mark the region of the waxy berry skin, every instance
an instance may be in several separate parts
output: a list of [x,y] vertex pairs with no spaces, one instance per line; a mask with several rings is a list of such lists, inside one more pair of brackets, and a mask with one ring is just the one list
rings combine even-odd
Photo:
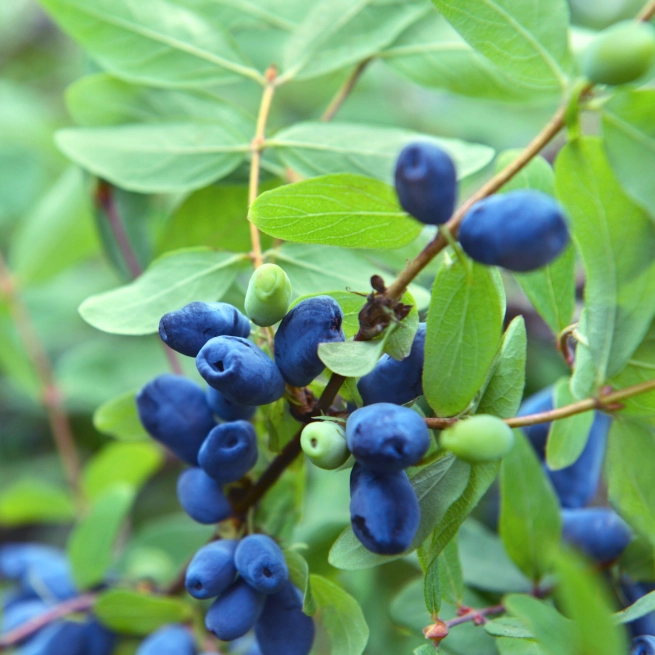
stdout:
[[198,599],[205,599],[217,597],[225,591],[234,581],[237,575],[234,557],[238,542],[234,540],[218,540],[210,543],[198,550],[188,566],[185,579],[185,586],[189,594]]
[[243,636],[253,628],[263,609],[266,596],[249,586],[245,580],[239,578],[220,596],[216,599],[207,612],[205,618],[205,627],[222,641],[231,641]]
[[213,414],[223,421],[251,420],[254,416],[256,412],[256,406],[236,404],[229,400],[222,394],[208,384],[206,394],[208,403]]
[[207,474],[221,484],[226,484],[238,481],[253,468],[258,458],[257,436],[254,427],[246,421],[234,421],[220,424],[213,429],[206,438],[200,450],[198,457],[199,464]]
[[135,655],[196,655],[197,651],[193,636],[190,630],[181,625],[173,624],[161,628],[150,635],[143,641],[137,650]]
[[209,525],[223,521],[231,515],[232,509],[219,484],[205,473],[201,468],[189,468],[179,476],[177,484],[177,494],[180,504],[186,513],[196,522]]
[[240,576],[254,589],[266,595],[276,593],[289,581],[289,573],[283,552],[273,539],[265,535],[256,534],[247,536],[239,542],[235,555],[235,564]]

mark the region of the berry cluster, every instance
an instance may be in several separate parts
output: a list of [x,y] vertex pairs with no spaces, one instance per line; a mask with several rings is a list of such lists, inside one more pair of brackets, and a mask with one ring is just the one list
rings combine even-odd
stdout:
[[[54,606],[79,596],[70,572],[69,564],[66,555],[58,549],[44,545],[27,543],[23,544],[8,544],[0,547],[0,578],[15,582],[15,586],[4,593],[2,601],[2,633],[18,628],[48,613]],[[113,651],[117,641],[116,635],[107,629],[91,615],[87,615],[83,621],[60,619],[49,623],[29,637],[18,642],[21,655],[110,655]]]

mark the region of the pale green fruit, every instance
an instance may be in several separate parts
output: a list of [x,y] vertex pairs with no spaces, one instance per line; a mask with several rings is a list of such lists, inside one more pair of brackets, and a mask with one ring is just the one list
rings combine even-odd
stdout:
[[249,318],[256,324],[263,327],[271,326],[280,321],[287,313],[291,298],[291,283],[285,271],[280,267],[274,264],[264,264],[255,270],[250,280],[245,298],[245,311]]
[[442,432],[439,438],[441,446],[465,461],[474,462],[480,462],[498,460],[508,453],[514,443],[514,436],[511,428],[501,419],[494,416],[481,414],[459,421]]
[[331,421],[316,421],[307,425],[303,430],[301,436],[301,446],[303,451],[317,467],[328,470],[337,469],[347,461],[350,455],[346,442],[345,431],[341,425]]

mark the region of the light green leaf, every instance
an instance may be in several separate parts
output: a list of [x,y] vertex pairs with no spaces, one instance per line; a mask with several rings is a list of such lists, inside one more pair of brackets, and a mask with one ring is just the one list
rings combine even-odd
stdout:
[[382,337],[369,341],[353,341],[320,343],[318,347],[318,354],[322,362],[334,373],[347,377],[362,377],[373,370],[383,352],[385,343],[396,326],[392,324],[384,333]]
[[324,176],[277,188],[260,195],[251,206],[248,218],[260,229],[271,236],[289,241],[337,246],[386,249],[404,246],[414,240],[422,230],[422,225],[407,215],[399,205],[395,191],[386,184],[364,176],[348,174],[337,174]]
[[653,481],[655,474],[655,437],[652,430],[636,422],[625,419],[613,420],[609,435],[606,467],[610,499],[621,515],[636,531],[648,539],[651,544],[655,546],[655,523],[652,519],[655,514],[655,488]]
[[100,432],[111,436],[122,441],[143,441],[149,439],[149,435],[143,427],[138,416],[135,397],[136,391],[130,391],[111,400],[98,407],[93,416],[94,427]]
[[496,637],[506,637],[516,639],[533,639],[533,635],[519,619],[508,617],[503,617],[487,622],[484,626],[487,633]]
[[95,175],[126,189],[142,193],[169,193],[187,191],[203,187],[210,183],[227,175],[245,160],[249,146],[241,135],[228,126],[216,124],[185,122],[160,124],[136,124],[111,127],[83,128],[70,128],[59,131],[56,135],[56,143],[68,157]]
[[[583,412],[579,414],[552,422],[546,447],[546,457],[549,468],[553,470],[561,469],[569,466],[576,461],[584,449],[587,442],[594,417],[594,412]],[[572,403],[576,400],[570,389],[569,378],[561,378],[556,384],[554,391],[554,406],[558,408]]]
[[113,443],[106,446],[91,458],[85,466],[83,473],[83,487],[90,500],[97,500],[115,484],[125,483],[137,490],[160,468],[164,461],[163,453],[157,445],[151,442],[143,443]]
[[569,10],[565,0],[551,0],[546,7],[538,0],[433,0],[435,5],[469,44],[496,64],[501,70],[517,80],[524,87],[542,91],[563,88],[567,82],[563,72],[569,64],[568,39]]
[[9,527],[28,525],[36,523],[65,523],[74,519],[75,511],[73,500],[68,492],[60,487],[38,479],[23,478],[12,484],[3,488],[0,494],[0,524]]
[[409,356],[419,325],[419,318],[418,303],[413,297],[411,293],[406,291],[401,298],[401,302],[412,307],[408,315],[399,323],[392,324],[393,329],[389,331],[390,333],[384,344],[384,351],[392,357],[399,361]]
[[263,82],[263,76],[246,63],[230,38],[224,31],[220,19],[211,3],[199,3],[192,0],[140,0],[136,4],[127,0],[94,0],[93,4],[81,0],[40,0],[60,26],[86,49],[102,68],[122,78],[154,86],[208,86],[229,81],[237,75]]
[[334,0],[319,0],[311,8],[287,46],[283,64],[283,78],[309,79],[362,61],[375,54],[394,40],[406,27],[426,13],[426,4],[421,0]]
[[316,602],[312,593],[309,569],[307,562],[300,554],[292,550],[285,550],[284,552],[286,561],[289,569],[289,576],[294,585],[303,592],[304,597],[303,604],[303,611],[308,615],[313,616],[317,610]]
[[330,638],[332,655],[361,655],[366,647],[369,635],[369,630],[360,606],[355,599],[334,583],[318,575],[311,575],[310,579],[314,597],[318,608],[319,616]]
[[623,369],[645,335],[655,314],[655,241],[655,225],[623,192],[609,166],[599,138],[587,137],[568,144],[561,152],[556,162],[557,191],[571,218],[573,236],[582,255],[587,275],[585,290],[585,332],[596,373],[592,388],[584,389],[577,384],[573,387],[575,394],[592,395],[611,377]]
[[284,164],[303,176],[308,177],[337,173],[350,173],[364,175],[392,184],[396,158],[404,146],[417,141],[432,143],[448,152],[453,158],[460,180],[485,167],[492,159],[494,151],[487,146],[469,143],[455,139],[439,138],[404,129],[351,123],[301,122],[279,132],[268,143],[269,147],[274,147]]
[[69,537],[67,551],[74,580],[78,588],[85,590],[102,582],[114,559],[114,543],[135,499],[135,489],[128,484],[117,484],[106,489],[102,494],[95,498],[89,515],[78,523]]
[[499,531],[507,552],[520,569],[537,584],[552,568],[554,555],[559,547],[561,528],[558,500],[547,479],[532,447],[520,430],[515,430],[515,445],[502,462],[500,479],[501,503]]
[[128,590],[118,589],[112,589],[101,594],[94,607],[94,614],[106,626],[120,633],[143,636],[148,635],[160,627],[172,623],[177,623],[189,620],[192,615],[191,607],[181,600],[175,598],[156,596]]
[[525,384],[525,373],[527,338],[523,316],[517,316],[509,325],[504,335],[500,351],[489,380],[477,408],[476,412],[480,414],[489,414],[503,418],[507,418],[515,416],[520,406]]
[[461,563],[460,562],[457,539],[453,538],[448,544],[437,560],[440,583],[443,597],[445,601],[452,605],[461,606],[464,594],[464,583]]
[[132,335],[143,335],[157,332],[160,318],[166,313],[178,309],[192,301],[218,301],[229,288],[247,259],[245,255],[238,255],[201,248],[195,248],[172,252],[155,260],[145,273],[134,282],[119,288],[93,296],[84,301],[79,309],[82,318],[97,329],[115,334]]
[[435,281],[427,324],[423,386],[426,399],[439,416],[452,416],[465,410],[484,384],[499,347],[505,306],[505,297],[499,273],[496,269],[483,266],[458,258],[442,268]]
[[655,121],[653,121],[653,106],[655,106],[655,90],[626,90],[615,93],[602,108],[604,143],[612,167],[626,193],[655,219],[655,188],[651,173],[655,166]]
[[623,610],[614,613],[613,616],[614,621],[618,624],[623,624],[631,622],[655,611],[655,591],[653,591],[638,599],[638,600]]
[[545,655],[545,651],[539,645],[536,641],[527,639],[518,639],[507,637],[499,637],[495,639],[495,644],[500,655]]

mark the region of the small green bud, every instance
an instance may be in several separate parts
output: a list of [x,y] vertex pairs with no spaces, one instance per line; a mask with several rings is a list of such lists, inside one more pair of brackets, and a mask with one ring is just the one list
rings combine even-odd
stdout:
[[480,462],[496,460],[502,458],[512,448],[514,441],[514,436],[511,428],[501,419],[494,416],[481,414],[459,421],[442,432],[439,438],[441,446],[450,451],[461,459],[471,462]]
[[343,465],[348,459],[350,454],[346,442],[345,431],[342,426],[332,421],[316,421],[307,425],[303,430],[301,436],[301,448],[307,456],[317,467],[328,470],[334,470]]
[[590,44],[584,54],[583,66],[586,77],[591,81],[598,84],[617,85],[629,83],[643,76],[649,69],[655,60],[655,30],[650,24],[637,21],[623,21],[603,30]]
[[280,267],[274,264],[264,264],[255,270],[250,280],[245,298],[245,309],[248,316],[255,324],[264,327],[273,325],[284,318],[287,312],[291,298],[291,283],[285,271]]

